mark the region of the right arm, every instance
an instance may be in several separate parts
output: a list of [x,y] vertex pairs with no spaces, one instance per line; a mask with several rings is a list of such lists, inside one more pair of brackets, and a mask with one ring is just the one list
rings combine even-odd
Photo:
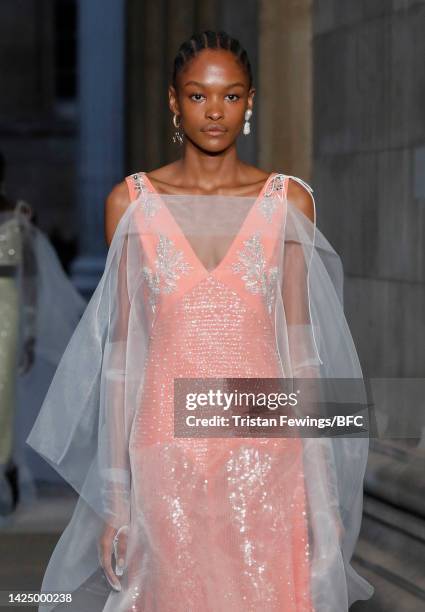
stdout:
[[[124,397],[122,386],[125,382],[111,379],[107,387],[108,402],[109,406],[107,427],[108,435],[115,436],[115,442],[110,446],[115,449],[114,456],[107,458],[112,468],[124,468],[125,461],[123,445],[125,436],[123,427]],[[130,204],[130,198],[126,182],[124,181],[114,187],[105,201],[104,216],[104,227],[106,243],[109,247],[121,218]],[[126,275],[126,250],[127,242],[125,242],[118,266],[118,284],[117,298],[119,303],[116,309],[117,317],[113,325],[113,336],[110,341],[125,342],[127,333],[128,313],[128,305],[125,279]],[[114,537],[118,531],[112,521],[106,523],[100,539],[99,557],[107,579],[114,588],[120,589],[120,584],[112,567],[111,558]],[[126,535],[124,532],[119,540],[117,548],[117,560],[125,557],[127,545]],[[123,350],[118,350],[118,364],[114,364],[113,353],[109,357],[110,366],[122,370],[124,366],[120,364]],[[108,491],[107,496],[111,496],[112,505],[115,505],[117,495],[114,491],[116,485],[111,482],[111,490]]]
[[114,187],[108,196],[105,202],[104,215],[104,223],[105,239],[108,246],[109,247],[118,224],[123,214],[124,214],[130,203],[130,198],[128,188],[126,182],[123,181],[114,186]]
[[[303,389],[306,396],[306,407],[310,402],[313,409],[316,403],[315,399],[318,389],[314,384],[309,385],[308,380],[320,378],[320,360],[316,350],[314,335],[314,325],[310,315],[309,280],[308,276],[309,268],[308,253],[302,242],[288,239],[284,246],[284,269],[283,273],[284,285],[282,292],[289,344],[292,378],[303,379]],[[344,527],[339,513],[336,478],[332,461],[332,441],[325,438],[305,439],[305,444],[309,449],[310,478],[317,491],[323,486],[320,492],[320,509],[324,508],[333,519],[337,534],[340,542],[344,533]],[[313,198],[303,186],[291,180],[288,187],[288,200],[315,225],[315,210]],[[323,521],[323,517],[317,512],[317,522]],[[318,508],[312,507],[313,518]]]

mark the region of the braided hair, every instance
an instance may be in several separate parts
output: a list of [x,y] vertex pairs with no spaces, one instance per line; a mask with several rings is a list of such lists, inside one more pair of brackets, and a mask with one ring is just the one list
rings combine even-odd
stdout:
[[216,31],[206,30],[199,33],[193,34],[190,39],[182,43],[175,58],[174,63],[172,77],[172,84],[177,90],[177,76],[184,66],[203,49],[220,49],[227,50],[234,54],[247,73],[250,89],[252,85],[252,72],[247,53],[238,40],[232,37],[224,31]]

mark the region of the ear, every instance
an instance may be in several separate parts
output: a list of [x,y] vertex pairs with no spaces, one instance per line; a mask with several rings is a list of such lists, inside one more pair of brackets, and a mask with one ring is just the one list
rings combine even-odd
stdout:
[[173,85],[170,85],[168,89],[169,105],[170,111],[174,114],[180,114],[180,111],[178,103],[178,98],[177,93]]
[[256,91],[255,87],[251,87],[248,93],[248,99],[247,108],[253,110],[253,102]]

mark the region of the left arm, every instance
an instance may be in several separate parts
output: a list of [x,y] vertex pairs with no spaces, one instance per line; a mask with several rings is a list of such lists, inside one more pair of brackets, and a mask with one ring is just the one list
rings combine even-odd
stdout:
[[[320,359],[317,353],[314,332],[314,324],[311,319],[310,312],[309,282],[308,275],[310,263],[310,255],[306,253],[302,243],[294,240],[286,240],[284,248],[284,265],[282,294],[288,335],[288,339],[292,373],[292,378],[311,379],[320,377]],[[322,499],[323,506],[332,517],[340,541],[343,533],[343,525],[339,514],[337,494],[332,469],[332,441],[323,439],[308,440],[310,462],[313,472],[309,475],[315,482],[316,487],[323,481]],[[307,217],[315,227],[316,224],[316,213],[313,197],[305,187],[289,178],[287,197],[288,201]],[[312,239],[309,248],[314,249],[314,244]],[[305,389],[309,395],[308,386],[304,385]],[[315,398],[309,398],[314,403]]]
[[297,182],[290,178],[289,180],[287,198],[290,202],[294,205],[314,223],[315,219],[315,211],[313,201],[311,196],[305,188]]

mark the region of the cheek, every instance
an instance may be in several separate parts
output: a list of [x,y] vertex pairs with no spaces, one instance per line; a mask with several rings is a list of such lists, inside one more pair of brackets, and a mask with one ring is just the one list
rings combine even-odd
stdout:
[[204,105],[198,104],[188,101],[180,104],[181,112],[184,118],[185,127],[196,126],[201,122],[204,121],[205,113],[205,109]]
[[240,126],[244,121],[244,113],[243,108],[241,104],[229,105],[226,111],[227,119],[228,123],[236,128]]
[[236,104],[235,107],[235,111],[234,109],[235,117],[237,117],[237,120],[242,123],[244,120],[245,109],[245,105],[243,104],[238,104],[236,109]]

